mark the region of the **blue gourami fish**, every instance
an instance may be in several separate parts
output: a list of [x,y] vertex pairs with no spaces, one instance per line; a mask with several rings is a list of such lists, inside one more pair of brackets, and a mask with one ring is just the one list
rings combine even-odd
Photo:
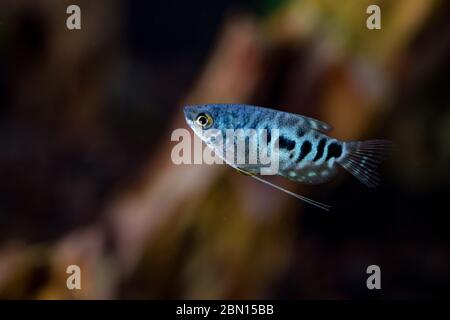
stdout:
[[[259,141],[264,141],[269,146],[276,144],[279,166],[276,174],[295,181],[308,184],[319,184],[330,180],[336,175],[338,166],[343,167],[360,181],[369,187],[376,187],[379,181],[376,169],[380,161],[384,159],[391,146],[391,142],[387,140],[349,141],[341,141],[326,135],[332,128],[328,124],[312,118],[267,108],[238,104],[207,104],[207,105],[185,106],[184,111],[186,121],[193,131],[210,147],[219,153],[219,148],[233,149],[237,142],[238,136],[223,144],[214,144],[212,139],[217,140],[217,132],[225,138],[227,130],[245,130],[252,129],[256,130]],[[328,210],[329,206],[289,191],[271,183],[257,176],[261,163],[245,163],[239,164],[228,159],[224,161],[239,171],[320,208]],[[245,145],[244,153],[252,153],[250,149]],[[216,134],[208,135],[213,130]]]

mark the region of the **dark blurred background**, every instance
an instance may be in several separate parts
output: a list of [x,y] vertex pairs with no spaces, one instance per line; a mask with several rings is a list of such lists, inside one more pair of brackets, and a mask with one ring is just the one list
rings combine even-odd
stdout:
[[[407,299],[448,297],[450,270],[449,240],[450,148],[450,93],[448,83],[450,52],[450,2],[434,0],[334,0],[188,1],[63,1],[1,0],[0,13],[0,298],[67,299],[172,298]],[[175,166],[171,161],[171,130],[185,126],[181,107],[187,103],[235,102],[261,105],[315,117],[333,125],[332,136],[346,140],[391,138],[397,148],[381,169],[382,185],[376,190],[368,189],[344,171],[333,182],[318,186],[303,186],[283,180],[277,180],[290,189],[333,206],[329,215],[223,166],[189,165]],[[82,291],[66,289],[66,268],[75,263],[82,269]],[[366,29],[366,7],[372,3],[381,6],[382,30]],[[81,7],[81,30],[66,29],[66,7],[74,3]],[[381,266],[381,290],[366,289],[366,267],[373,264]]]

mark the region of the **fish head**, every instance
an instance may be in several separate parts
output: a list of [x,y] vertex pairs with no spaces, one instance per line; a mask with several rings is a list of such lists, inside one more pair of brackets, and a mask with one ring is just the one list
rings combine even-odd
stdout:
[[191,105],[184,107],[184,111],[185,119],[190,128],[203,140],[207,142],[212,137],[216,137],[227,129],[234,129],[232,119],[227,111],[226,105],[217,105],[210,104],[206,105]]
[[225,114],[223,105],[191,105],[184,107],[185,120],[192,129],[196,128],[200,129],[205,130],[213,128],[218,129],[222,129],[223,124],[223,117]]

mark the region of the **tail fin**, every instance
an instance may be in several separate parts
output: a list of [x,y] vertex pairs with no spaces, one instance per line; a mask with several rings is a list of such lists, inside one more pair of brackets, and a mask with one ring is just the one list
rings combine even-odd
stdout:
[[391,141],[387,140],[370,140],[368,141],[364,141],[346,142],[345,145],[346,152],[341,160],[340,158],[337,162],[342,166],[359,180],[370,188],[374,188],[378,186],[380,180],[376,170],[380,162],[386,158],[392,149],[393,145]]

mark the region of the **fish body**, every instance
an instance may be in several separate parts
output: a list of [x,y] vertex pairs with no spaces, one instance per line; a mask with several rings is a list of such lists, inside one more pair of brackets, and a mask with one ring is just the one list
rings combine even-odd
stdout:
[[[225,136],[226,130],[251,129],[256,130],[259,141],[263,138],[260,136],[267,132],[266,142],[270,144],[275,143],[271,133],[276,129],[278,133],[279,161],[279,169],[276,174],[286,178],[308,184],[318,184],[331,180],[336,174],[340,165],[369,187],[376,187],[379,179],[375,170],[377,165],[385,156],[390,146],[390,142],[385,140],[357,141],[341,141],[326,134],[333,128],[326,123],[309,117],[262,107],[238,104],[209,104],[207,105],[189,106],[185,107],[185,117],[188,124],[201,139],[208,145],[213,148],[215,147],[204,133],[213,128]],[[237,167],[251,173],[258,173],[260,164],[246,164],[237,165]],[[197,123],[198,115],[205,115],[212,121],[206,129]],[[237,141],[233,141],[229,148],[235,145]],[[249,152],[247,147],[244,152]]]
[[[340,165],[368,187],[377,187],[379,180],[376,169],[379,163],[386,157],[392,146],[391,142],[387,140],[349,141],[341,141],[327,135],[332,127],[324,122],[308,117],[267,108],[240,104],[207,104],[209,105],[185,106],[184,111],[186,120],[191,129],[230,166],[255,179],[328,212],[329,206],[285,189],[259,177],[258,173],[263,173],[265,163],[260,163],[266,153],[270,156],[270,161],[277,163],[274,174],[293,180],[308,184],[319,184],[332,179],[336,174]],[[229,131],[234,132],[244,132],[244,134],[235,134],[228,138]],[[257,161],[248,161],[256,154]],[[245,160],[239,163],[239,157]],[[229,153],[234,156],[228,158]],[[245,147],[239,148],[240,144]]]

